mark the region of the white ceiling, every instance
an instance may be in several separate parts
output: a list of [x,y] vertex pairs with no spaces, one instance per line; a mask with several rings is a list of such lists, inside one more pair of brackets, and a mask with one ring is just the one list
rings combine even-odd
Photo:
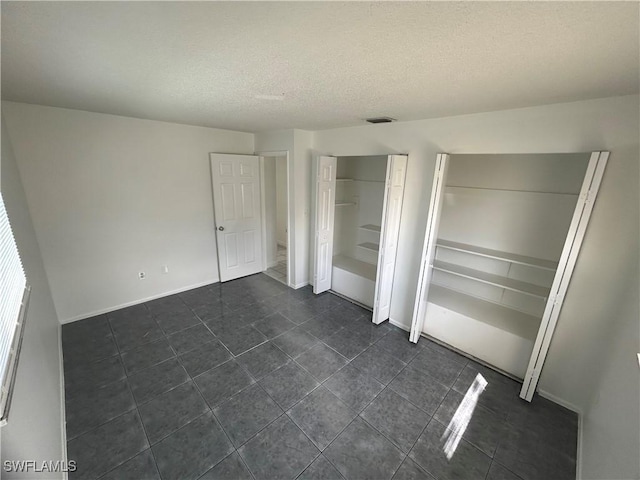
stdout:
[[2,98],[9,100],[245,131],[260,131],[284,128],[320,129],[361,124],[364,117],[384,115],[409,120],[637,93],[639,88],[639,3],[471,2],[354,3],[304,2],[2,2]]

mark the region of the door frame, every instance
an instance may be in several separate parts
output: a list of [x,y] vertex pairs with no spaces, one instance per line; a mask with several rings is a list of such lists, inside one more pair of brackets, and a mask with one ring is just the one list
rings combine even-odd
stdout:
[[267,261],[266,230],[266,199],[264,157],[286,157],[287,213],[287,286],[294,288],[293,275],[294,253],[294,247],[295,236],[292,227],[292,200],[290,152],[286,150],[280,151],[267,151],[255,152],[255,155],[259,156],[262,209],[261,213],[262,221],[262,240],[263,262],[263,272],[268,269]]

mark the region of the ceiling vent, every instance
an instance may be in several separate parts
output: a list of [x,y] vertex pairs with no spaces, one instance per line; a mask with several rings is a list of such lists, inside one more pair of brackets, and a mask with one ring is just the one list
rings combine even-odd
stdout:
[[396,119],[389,117],[376,117],[372,118],[369,118],[365,119],[365,121],[372,124],[387,123],[395,122],[397,120]]

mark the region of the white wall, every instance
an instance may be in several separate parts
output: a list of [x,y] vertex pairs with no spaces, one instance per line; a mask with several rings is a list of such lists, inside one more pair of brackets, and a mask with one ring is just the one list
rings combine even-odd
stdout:
[[276,179],[275,185],[276,191],[276,231],[277,243],[280,245],[287,246],[287,214],[287,161],[286,156],[275,157]]
[[[24,186],[58,315],[62,322],[84,317],[148,298],[218,280],[209,161],[208,152],[253,153],[253,134],[182,125],[42,106],[3,102],[3,111]],[[146,271],[146,280],[138,280],[138,271]],[[161,265],[168,265],[169,274],[161,275]]]
[[[639,350],[637,300],[627,293],[630,285],[637,289],[638,267],[638,157],[639,106],[637,95],[437,119],[319,131],[315,133],[315,150],[320,154],[359,155],[409,153],[409,159],[397,265],[390,317],[406,326],[410,325],[418,272],[418,262],[423,240],[436,153],[527,153],[586,152],[594,150],[611,150],[611,156],[549,353],[539,385],[540,389],[585,413],[585,422],[595,422],[599,425],[613,425],[622,430],[615,434],[612,426],[608,430],[614,440],[609,442],[608,450],[635,451],[635,455],[622,459],[617,471],[632,471],[637,477],[638,427],[638,372],[633,373],[629,362],[635,362],[635,352]],[[604,385],[621,386],[626,381],[630,394],[623,397],[607,391],[607,397],[615,395],[616,403],[609,399],[604,406],[592,407],[592,396]],[[597,451],[598,440],[592,430],[585,429],[584,451]],[[585,477],[597,476],[594,465],[606,454],[602,453],[584,471]],[[628,335],[628,343],[618,344],[616,338]],[[613,420],[627,416],[626,424]],[[601,372],[597,379],[591,378],[594,372]]]
[[[12,403],[7,426],[1,427],[2,438],[1,449],[3,463],[10,460],[58,460],[65,459],[66,446],[64,440],[64,418],[62,394],[61,363],[59,344],[59,326],[48,282],[26,199],[3,118],[2,119],[1,190],[28,281],[32,289]],[[62,478],[61,474],[55,475],[49,474],[32,474],[18,476],[22,478]],[[2,472],[2,478],[16,478],[18,475]]]

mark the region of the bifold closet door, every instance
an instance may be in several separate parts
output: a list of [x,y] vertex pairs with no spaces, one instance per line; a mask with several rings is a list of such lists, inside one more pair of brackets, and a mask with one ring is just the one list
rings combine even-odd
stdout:
[[520,397],[530,402],[535,392],[562,306],[582,243],[604,172],[610,152],[592,152],[566,239],[564,245],[536,339],[524,379]]
[[380,243],[378,257],[375,292],[373,315],[372,319],[374,323],[378,324],[388,319],[390,314],[390,307],[395,269],[400,222],[404,193],[405,181],[408,157],[404,155],[388,155],[387,168],[381,225]]
[[314,286],[313,290],[315,294],[321,293],[330,289],[332,272],[335,204],[337,157],[319,156],[316,162],[316,200],[315,211]]
[[432,277],[439,223],[442,210],[445,183],[449,159],[449,154],[438,154],[437,156],[426,229],[421,260],[418,282],[410,335],[410,342],[417,343],[423,330],[424,321],[427,307],[429,289]]
[[262,212],[258,156],[210,153],[210,158],[217,248],[220,279],[223,282],[261,272],[263,268],[262,251]]

